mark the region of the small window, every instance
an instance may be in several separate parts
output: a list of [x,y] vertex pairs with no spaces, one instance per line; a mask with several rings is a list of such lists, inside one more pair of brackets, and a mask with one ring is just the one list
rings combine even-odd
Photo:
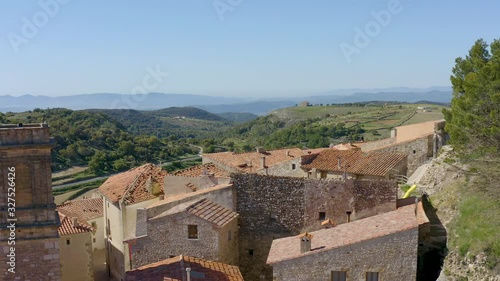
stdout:
[[96,238],[93,238],[93,243],[96,243]]
[[324,179],[325,178],[327,178],[327,172],[325,171],[321,171],[321,173],[320,177]]
[[416,154],[416,150],[413,150],[413,154]]
[[198,239],[198,229],[197,225],[188,225],[188,239]]
[[230,229],[228,232],[228,241],[231,241],[232,239],[232,232]]
[[295,170],[296,168],[296,164],[293,163],[291,166],[292,170]]
[[66,245],[70,245],[70,239],[66,239]]
[[326,213],[324,212],[319,212],[319,214],[318,218],[321,222],[322,221],[326,220]]
[[253,256],[254,252],[254,250],[252,249],[248,249],[248,254],[249,256]]
[[331,274],[331,281],[346,281],[346,272],[344,271],[332,271]]
[[379,279],[379,272],[366,272],[366,281],[378,281]]
[[97,229],[97,226],[96,222],[92,222],[91,224],[94,229]]
[[270,220],[272,221],[276,221],[276,213],[272,212],[270,214]]

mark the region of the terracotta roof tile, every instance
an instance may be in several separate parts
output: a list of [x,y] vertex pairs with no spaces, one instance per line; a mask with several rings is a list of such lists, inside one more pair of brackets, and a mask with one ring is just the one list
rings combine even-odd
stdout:
[[266,167],[270,167],[296,158],[305,155],[319,152],[327,148],[304,150],[297,148],[289,148],[287,149],[282,149],[266,151],[262,153],[256,152],[237,153],[231,152],[225,152],[206,154],[202,155],[204,159],[210,159],[222,163],[242,172],[255,172],[263,168],[261,165],[261,157],[265,157]]
[[[164,178],[167,174],[167,172],[152,164],[147,164],[134,168],[130,170],[113,176],[109,178],[99,187],[99,191],[112,202],[117,202],[122,199],[127,204],[132,204],[141,202],[152,199],[163,194],[163,184]],[[157,194],[153,194],[149,191],[153,185],[157,187]]]
[[229,177],[230,173],[222,169],[221,169],[212,163],[207,163],[205,164],[199,165],[187,168],[187,169],[177,171],[172,175],[179,176],[186,176],[197,177],[210,173],[214,174],[215,177]]
[[103,216],[103,198],[87,198],[89,199],[73,200],[67,201],[56,207],[60,210],[64,210],[69,211],[76,214],[81,218],[86,221],[98,218]]
[[93,227],[83,220],[70,212],[58,210],[58,212],[61,224],[58,228],[59,235],[67,235],[83,233],[95,231]]
[[[419,224],[425,221],[424,219],[417,220],[415,213],[415,205],[411,205],[405,206],[393,211],[378,215],[339,225],[331,228],[316,231],[309,233],[314,236],[311,240],[311,249],[316,249],[305,253],[301,253],[300,248],[300,235],[296,236],[279,239],[273,241],[268,258],[267,263],[271,264],[308,255],[313,255],[317,253],[349,245],[412,229],[417,228]],[[418,209],[418,216],[425,216],[423,209],[420,205]]]
[[[303,168],[310,169],[315,168],[322,171],[345,172],[355,174],[380,176],[384,176],[392,169],[407,157],[405,154],[380,152],[373,152],[365,153],[359,150],[340,150],[333,148],[320,152],[317,157],[308,164],[302,165]],[[339,165],[339,157],[340,159],[340,168]]]
[[242,281],[244,280],[238,267],[218,262],[211,261],[182,255],[137,268],[131,271],[126,272],[125,281],[163,281],[167,280],[172,281],[187,281],[186,270],[187,267],[191,268],[191,276],[190,280],[195,281],[207,280],[208,281]]
[[207,199],[199,199],[190,201],[177,205],[162,213],[150,219],[155,219],[166,216],[181,212],[187,212],[191,214],[207,221],[214,224],[219,227],[221,227],[225,225],[234,219],[238,217],[237,213],[226,208],[214,202]]

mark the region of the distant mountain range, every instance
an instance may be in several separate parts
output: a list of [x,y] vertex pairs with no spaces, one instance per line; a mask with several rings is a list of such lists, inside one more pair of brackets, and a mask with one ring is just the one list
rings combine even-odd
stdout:
[[303,101],[307,101],[312,104],[350,103],[368,101],[393,101],[414,103],[422,100],[440,103],[450,103],[452,96],[451,88],[444,87],[434,87],[426,89],[420,89],[400,87],[396,88],[363,90],[360,89],[337,90],[304,97],[295,97],[256,99],[246,98],[221,97],[185,94],[173,94],[153,93],[142,95],[110,94],[106,93],[98,94],[87,94],[56,97],[25,95],[17,97],[6,95],[0,97],[0,112],[19,112],[41,108],[66,108],[75,110],[84,109],[118,109],[155,110],[170,107],[176,107],[191,106],[203,109],[213,113],[223,113],[227,112],[240,113],[245,112],[260,115],[264,115],[271,111],[281,108],[293,106]]

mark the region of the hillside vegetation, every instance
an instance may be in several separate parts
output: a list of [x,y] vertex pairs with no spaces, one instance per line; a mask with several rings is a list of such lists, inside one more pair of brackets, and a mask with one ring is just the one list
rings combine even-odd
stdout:
[[[457,280],[491,280],[488,276],[500,276],[500,135],[500,40],[496,40],[489,46],[482,40],[478,40],[471,49],[465,58],[457,58],[451,79],[454,93],[450,109],[443,112],[447,121],[446,128],[450,135],[450,141],[456,151],[457,160],[449,159],[449,163],[459,162],[466,167],[465,180],[457,182],[446,189],[436,197],[437,207],[455,213],[449,225],[449,253],[446,264],[445,272]],[[486,272],[479,271],[478,264],[483,264],[486,268]],[[461,260],[454,260],[457,255]],[[476,269],[471,272],[470,267]],[[454,197],[449,195],[455,193]],[[453,200],[453,204],[448,203]]]

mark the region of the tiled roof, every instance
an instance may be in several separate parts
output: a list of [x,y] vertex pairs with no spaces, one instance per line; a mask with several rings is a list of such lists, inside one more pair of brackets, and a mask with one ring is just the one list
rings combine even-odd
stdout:
[[218,204],[207,199],[197,199],[182,203],[173,207],[166,211],[150,219],[156,219],[178,213],[183,212],[187,212],[193,215],[203,219],[209,222],[214,224],[219,227],[223,226],[232,220],[238,217],[237,213],[226,208]]
[[332,147],[339,150],[344,150],[357,149],[361,149],[360,147],[351,143],[343,143],[339,144]]
[[[302,168],[310,169],[315,168],[322,171],[345,172],[355,174],[380,176],[384,176],[399,163],[406,158],[406,154],[381,152],[372,152],[364,153],[359,150],[340,150],[332,148],[320,152],[316,158],[309,164],[302,165]],[[340,159],[340,168],[339,165],[339,157]]]
[[238,216],[236,212],[230,210],[218,204],[207,199],[203,199],[195,203],[187,208],[187,212],[194,215],[213,223],[220,227],[224,226],[226,224]]
[[[127,204],[132,204],[141,202],[152,199],[162,194],[163,194],[163,184],[164,178],[167,174],[167,172],[152,164],[147,164],[134,168],[128,171],[112,176],[99,187],[100,194],[101,193],[112,202],[117,202],[122,199]],[[158,189],[158,193],[154,195],[149,191],[151,187],[150,185],[156,185]]]
[[[425,222],[425,220],[417,219],[415,212],[415,205],[412,204],[393,211],[378,215],[339,225],[331,228],[316,231],[309,233],[313,236],[311,240],[311,251],[305,253],[301,253],[300,248],[300,235],[296,236],[279,239],[273,241],[268,258],[267,263],[271,264],[286,260],[297,258],[307,255],[312,255],[337,248],[354,244],[411,229],[417,228],[419,224]],[[419,216],[426,216],[421,206],[418,208]]]
[[[58,228],[59,235],[67,235],[91,232],[94,230],[89,224],[80,218],[70,212],[58,210],[58,212],[61,224]],[[74,225],[74,220],[76,220],[76,225]]]
[[318,153],[326,148],[304,150],[297,148],[289,148],[287,149],[282,149],[266,151],[262,153],[256,152],[237,153],[231,152],[222,152],[218,153],[204,154],[202,158],[210,159],[232,167],[242,172],[255,172],[263,168],[261,165],[261,157],[265,157],[266,167],[270,167],[280,163],[288,161],[307,154]]
[[175,176],[187,176],[198,177],[202,175],[210,173],[214,174],[215,177],[229,177],[230,173],[222,169],[221,169],[212,163],[207,163],[205,164],[199,165],[187,168],[188,169],[180,170],[174,173]]
[[86,221],[98,218],[103,216],[103,198],[89,198],[87,199],[75,200],[71,201],[67,201],[57,207],[58,210],[64,210],[69,211],[76,214],[81,218]]
[[125,281],[163,281],[168,280],[183,281],[187,281],[186,268],[191,268],[190,281],[197,281],[205,280],[210,281],[242,281],[244,280],[238,267],[218,262],[211,261],[198,258],[181,255],[137,268],[133,270],[126,272]]

